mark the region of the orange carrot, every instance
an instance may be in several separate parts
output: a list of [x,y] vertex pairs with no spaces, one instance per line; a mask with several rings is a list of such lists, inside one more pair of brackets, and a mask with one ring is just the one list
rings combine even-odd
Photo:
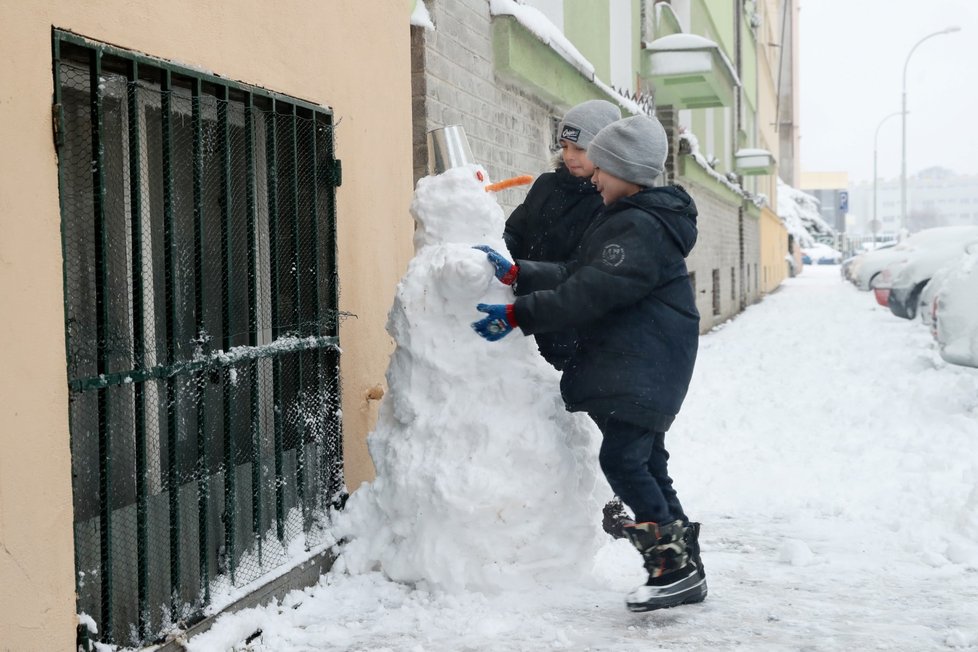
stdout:
[[485,187],[486,192],[497,192],[515,186],[528,184],[533,181],[533,175],[521,175],[493,183],[486,186]]

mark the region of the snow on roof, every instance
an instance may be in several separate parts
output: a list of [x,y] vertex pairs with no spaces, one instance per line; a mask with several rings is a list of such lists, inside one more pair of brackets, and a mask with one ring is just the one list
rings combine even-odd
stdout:
[[623,108],[633,114],[646,113],[638,103],[599,79],[595,74],[593,64],[578,51],[557,26],[552,23],[542,12],[533,7],[521,4],[513,0],[490,0],[490,15],[510,15],[535,36],[550,47]]
[[768,150],[760,148],[742,148],[737,150],[734,157],[759,156],[771,156],[771,152]]
[[656,39],[647,45],[646,49],[655,51],[660,50],[704,49],[718,47],[715,42],[702,36],[688,33],[677,33]]
[[594,67],[576,48],[557,26],[552,23],[542,12],[533,7],[520,4],[513,0],[490,0],[490,14],[494,16],[499,15],[511,15],[520,23],[543,42],[551,47],[562,57],[590,79],[594,79]]
[[679,136],[679,140],[684,140],[689,144],[691,156],[709,175],[728,188],[739,195],[746,196],[744,189],[739,185],[732,182],[724,175],[719,172],[709,163],[704,155],[700,151],[698,139],[692,132],[687,129],[682,131]]
[[716,50],[730,78],[736,86],[742,86],[736,70],[724,51],[717,43],[702,36],[690,33],[678,33],[656,39],[644,45],[646,49],[653,52],[680,51],[686,50],[690,51],[690,57],[697,51]]

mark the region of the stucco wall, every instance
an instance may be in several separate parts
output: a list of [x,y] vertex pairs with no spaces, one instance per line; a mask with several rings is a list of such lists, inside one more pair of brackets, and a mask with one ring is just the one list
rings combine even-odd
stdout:
[[71,490],[67,404],[62,266],[56,159],[52,138],[51,28],[58,28],[333,107],[337,124],[336,154],[344,163],[344,182],[337,196],[341,309],[356,314],[341,327],[346,473],[351,488],[373,475],[364,440],[376,417],[376,401],[366,401],[367,389],[382,383],[392,345],[384,327],[396,283],[411,255],[412,226],[407,210],[412,192],[408,2],[358,0],[265,2],[200,3],[195,0],[172,0],[166,3],[126,0],[77,2],[0,0],[0,56],[5,70],[0,99],[0,269],[0,343],[0,397],[0,586],[0,650],[72,650],[75,636]]
[[787,276],[787,263],[784,259],[788,252],[787,239],[787,229],[776,214],[768,208],[762,209],[759,225],[760,229],[761,257],[762,273],[761,280],[762,286],[761,291],[766,294],[776,289]]

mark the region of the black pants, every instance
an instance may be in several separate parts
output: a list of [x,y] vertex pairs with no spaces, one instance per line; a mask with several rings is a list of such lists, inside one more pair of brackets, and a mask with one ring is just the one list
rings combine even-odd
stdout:
[[606,416],[590,415],[604,435],[599,455],[600,466],[612,489],[633,512],[637,522],[667,523],[678,519],[688,524],[688,519],[685,514],[667,469],[669,455],[664,446],[665,433],[648,429]]

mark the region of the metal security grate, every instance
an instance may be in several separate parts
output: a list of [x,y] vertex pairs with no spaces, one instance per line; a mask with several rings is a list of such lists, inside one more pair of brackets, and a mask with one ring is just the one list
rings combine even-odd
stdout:
[[55,117],[61,199],[78,609],[94,617],[103,643],[142,645],[200,618],[207,606],[225,602],[244,586],[325,541],[324,518],[343,488],[340,407],[334,187],[340,182],[339,163],[334,159],[332,114],[328,109],[54,30]]

